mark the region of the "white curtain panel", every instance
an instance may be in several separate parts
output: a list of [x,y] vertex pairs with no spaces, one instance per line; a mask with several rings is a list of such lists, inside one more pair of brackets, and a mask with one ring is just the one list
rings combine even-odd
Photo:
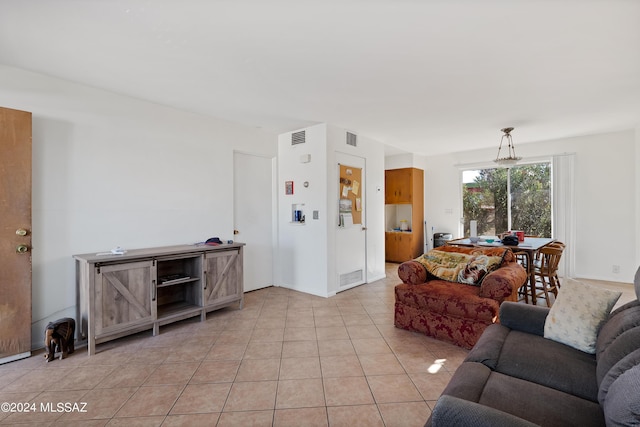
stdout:
[[575,153],[552,156],[552,181],[553,203],[552,226],[552,236],[556,239],[566,244],[559,267],[559,275],[563,277],[575,277],[575,242],[576,234],[574,169],[575,171]]

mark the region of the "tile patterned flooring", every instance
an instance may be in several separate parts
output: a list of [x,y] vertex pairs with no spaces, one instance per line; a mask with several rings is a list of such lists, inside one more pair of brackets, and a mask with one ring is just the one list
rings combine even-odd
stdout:
[[346,291],[327,299],[281,288],[267,288],[245,294],[244,310],[230,308],[210,313],[205,323],[194,319],[163,327],[156,338],[149,331],[99,345],[95,356],[87,357],[85,348],[80,348],[66,359],[46,363],[41,351],[27,359],[0,366],[0,402],[26,403],[31,412],[0,412],[0,425],[137,426],[422,426],[450,377],[467,353],[464,349],[417,334],[394,328],[393,323],[393,286],[398,283],[395,264],[387,264],[387,278]]

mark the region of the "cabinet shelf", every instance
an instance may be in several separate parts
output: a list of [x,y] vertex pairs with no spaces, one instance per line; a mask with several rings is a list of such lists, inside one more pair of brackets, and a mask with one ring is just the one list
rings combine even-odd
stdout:
[[181,284],[195,282],[201,279],[200,278],[186,277],[185,277],[184,278],[172,279],[173,280],[162,281],[162,279],[159,280],[159,284],[156,286],[159,288],[167,287]]
[[178,302],[170,303],[166,304],[157,306],[157,312],[158,320],[161,320],[172,317],[191,313],[192,315],[200,314],[202,310],[202,307],[194,304],[191,304],[185,301]]

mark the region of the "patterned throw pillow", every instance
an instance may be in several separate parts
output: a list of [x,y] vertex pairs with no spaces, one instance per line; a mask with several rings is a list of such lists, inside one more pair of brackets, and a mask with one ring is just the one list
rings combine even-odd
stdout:
[[595,354],[596,339],[600,328],[607,318],[612,308],[620,297],[621,292],[604,289],[589,285],[573,280],[565,280],[559,291],[558,297],[550,310],[545,322],[544,331],[544,337],[567,345],[590,354]]

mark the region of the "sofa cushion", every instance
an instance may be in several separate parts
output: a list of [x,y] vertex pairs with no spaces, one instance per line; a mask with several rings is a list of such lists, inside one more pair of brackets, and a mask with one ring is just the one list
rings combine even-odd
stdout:
[[595,402],[577,397],[558,390],[493,371],[481,363],[469,362],[464,362],[456,371],[442,395],[449,395],[485,405],[519,417],[539,425],[586,426],[602,426],[604,422],[602,411],[599,405]]
[[595,354],[596,350],[596,340],[600,329],[620,296],[621,292],[590,286],[574,280],[566,280],[560,290],[557,298],[550,310],[545,323],[544,337],[563,343],[588,353]]
[[462,248],[463,250],[453,251],[448,249],[442,250],[438,248],[430,251],[415,259],[426,267],[427,272],[440,279],[452,282],[476,285],[479,285],[487,274],[495,270],[501,266],[505,255],[508,249],[500,248]]
[[601,407],[595,402],[578,397],[555,389],[542,386],[536,383],[501,374],[493,371],[487,382],[479,403],[507,412],[542,426],[601,426],[605,424]]
[[640,365],[636,365],[623,373],[613,382],[603,405],[605,419],[607,426],[630,426],[639,424],[640,416],[640,399],[637,398],[640,396]]
[[535,383],[592,401],[597,401],[596,364],[594,356],[557,342],[535,335],[509,329],[501,325],[493,325],[487,328],[474,347],[468,354],[465,361],[483,363],[489,368],[506,375]]
[[466,400],[447,395],[442,395],[438,400],[425,427],[448,427],[452,426],[461,427],[540,427],[537,425],[518,417],[490,407]]

